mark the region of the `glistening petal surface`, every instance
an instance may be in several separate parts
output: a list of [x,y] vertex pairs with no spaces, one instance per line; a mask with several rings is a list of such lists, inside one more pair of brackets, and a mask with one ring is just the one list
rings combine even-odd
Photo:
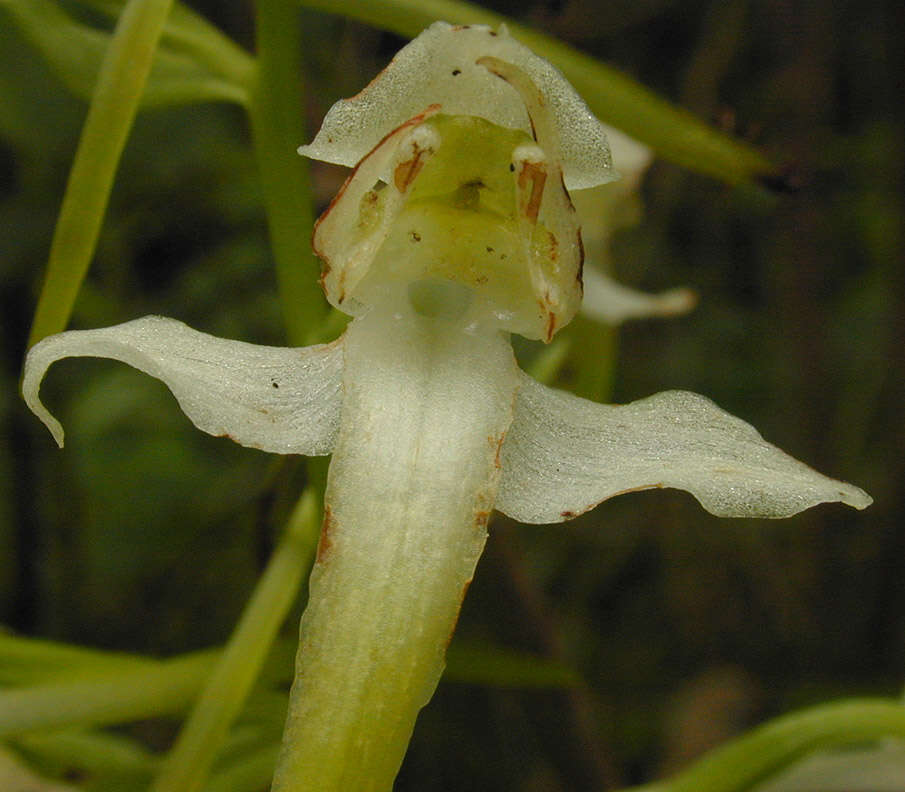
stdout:
[[557,523],[588,510],[605,499],[628,491],[667,486],[688,491],[712,514],[725,517],[787,517],[823,502],[843,502],[861,510],[873,500],[858,487],[824,476],[764,441],[753,427],[723,411],[706,398],[686,391],[665,392],[622,406],[600,405],[541,385],[523,374],[513,422],[502,449],[502,473],[496,508],[519,521],[530,523]]
[[269,347],[218,338],[195,330],[178,321],[162,317],[150,316],[108,328],[67,332],[48,337],[30,350],[25,363],[23,394],[28,405],[48,427],[59,445],[63,445],[63,429],[39,400],[39,386],[50,364],[65,357],[101,357],[122,361],[166,383],[185,413],[199,429],[216,436],[227,436],[242,445],[276,453],[327,454],[332,450],[339,422],[343,354],[341,341],[326,345],[298,348]]
[[541,91],[555,121],[563,163],[565,185],[569,189],[581,189],[615,179],[604,127],[558,70],[511,37],[503,26],[498,32],[484,26],[454,26],[438,21],[398,52],[390,64],[357,96],[334,103],[313,142],[298,149],[304,156],[354,167],[386,134],[432,104],[440,103],[445,114],[478,116],[503,126],[530,132],[531,127],[525,107],[517,92],[475,62],[488,55],[513,64],[525,72]]

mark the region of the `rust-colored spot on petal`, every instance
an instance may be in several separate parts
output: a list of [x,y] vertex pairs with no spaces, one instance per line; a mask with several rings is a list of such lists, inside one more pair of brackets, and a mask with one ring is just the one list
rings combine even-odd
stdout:
[[572,519],[579,515],[573,511],[567,510],[561,512],[560,515],[563,518],[567,520]]
[[547,317],[547,323],[545,331],[545,342],[549,343],[552,339],[557,329],[557,318],[555,313],[548,310]]
[[549,257],[552,264],[556,269],[560,256],[560,247],[558,238],[554,233],[549,233]]
[[583,294],[583,267],[585,259],[585,254],[582,235],[579,227],[576,232],[579,255],[578,265],[576,269],[576,279],[581,294]]
[[324,510],[324,516],[316,553],[316,563],[324,563],[325,559],[329,553],[332,546],[332,540],[331,535],[335,526],[335,520],[329,505],[325,505]]
[[315,222],[312,237],[312,247],[316,255],[326,262],[328,257],[321,247],[318,233],[320,226],[344,197],[347,190],[364,162],[376,152],[391,138],[410,128],[416,127],[439,112],[441,108],[441,104],[435,103],[430,105],[422,111],[388,133],[358,162],[326,209]]
[[521,211],[526,218],[536,224],[543,194],[544,187],[547,177],[546,168],[543,163],[524,162],[518,176],[518,187],[523,194],[529,193],[527,200],[522,203]]
[[424,156],[427,150],[415,147],[415,152],[412,158],[401,163],[394,169],[394,183],[397,189],[400,193],[405,192],[417,176],[424,164]]
[[546,318],[545,335],[543,339],[544,343],[549,343],[553,337],[558,328],[558,318],[555,307],[550,296],[549,290],[544,292],[543,298],[538,300],[538,304],[542,313]]
[[496,470],[501,470],[501,450],[505,437],[506,432],[503,432],[498,435],[492,435],[487,438],[489,444],[494,450],[494,466]]

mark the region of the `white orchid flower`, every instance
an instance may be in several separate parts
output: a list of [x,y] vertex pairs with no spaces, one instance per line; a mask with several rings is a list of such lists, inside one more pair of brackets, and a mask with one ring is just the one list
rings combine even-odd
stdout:
[[721,516],[786,517],[821,502],[838,501],[863,509],[872,499],[855,486],[825,477],[764,441],[754,429],[694,393],[666,392],[622,407],[597,404],[542,386],[518,369],[510,345],[510,331],[546,341],[577,312],[581,295],[581,240],[567,189],[594,186],[612,177],[604,130],[559,72],[501,31],[436,24],[400,52],[387,69],[358,96],[335,104],[306,154],[356,167],[316,227],[313,244],[325,262],[323,284],[330,303],[355,317],[342,337],[332,344],[289,350],[212,338],[171,319],[148,317],[105,329],[66,332],[46,339],[30,350],[22,388],[27,402],[62,444],[62,431],[37,398],[47,366],[60,358],[86,355],[119,359],[165,381],[190,419],[203,431],[275,453],[331,454],[323,528],[305,615],[283,751],[273,789],[388,790],[402,760],[418,711],[430,698],[443,669],[445,649],[485,540],[493,507],[522,522],[546,523],[566,520],[617,494],[656,486],[690,491],[708,511]]

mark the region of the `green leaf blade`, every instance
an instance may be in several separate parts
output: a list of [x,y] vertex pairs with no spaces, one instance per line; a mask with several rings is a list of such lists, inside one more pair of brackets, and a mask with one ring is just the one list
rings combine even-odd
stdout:
[[43,337],[64,330],[93,255],[119,160],[137,110],[172,0],[130,0],[118,23],[105,56],[71,171],[51,248],[50,257],[29,340],[30,346]]

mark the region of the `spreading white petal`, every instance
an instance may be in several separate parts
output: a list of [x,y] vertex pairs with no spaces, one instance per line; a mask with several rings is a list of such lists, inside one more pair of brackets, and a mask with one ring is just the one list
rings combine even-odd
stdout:
[[646,488],[673,487],[690,491],[711,514],[729,517],[787,517],[822,502],[842,502],[860,509],[873,502],[869,496],[857,487],[823,476],[764,441],[754,428],[720,409],[703,396],[681,391],[666,392],[623,406],[601,405],[545,387],[523,374],[513,422],[501,452],[503,468],[496,508],[517,520],[530,523],[551,523],[566,520],[617,494]]
[[65,357],[102,357],[122,361],[166,383],[186,414],[199,429],[216,436],[226,436],[243,445],[275,453],[326,454],[331,452],[339,424],[343,355],[341,342],[302,348],[276,348],[222,339],[193,330],[177,320],[151,316],[108,328],[61,333],[44,339],[30,350],[25,363],[23,394],[26,402],[50,430],[59,445],[63,446],[63,429],[39,400],[39,386],[50,364]]
[[434,103],[440,103],[445,114],[479,116],[506,127],[530,131],[531,127],[525,107],[517,92],[475,62],[488,55],[518,66],[539,87],[552,111],[560,142],[566,188],[578,190],[615,179],[604,127],[557,69],[511,37],[503,25],[497,32],[486,26],[454,26],[438,21],[403,48],[377,77],[355,97],[337,102],[329,111],[313,143],[298,149],[304,156],[353,167],[389,132]]
[[688,288],[678,288],[655,294],[641,292],[622,285],[592,266],[587,266],[584,271],[584,299],[581,310],[583,314],[595,320],[609,324],[618,324],[629,319],[663,316],[671,316],[689,312],[697,302],[696,294]]

